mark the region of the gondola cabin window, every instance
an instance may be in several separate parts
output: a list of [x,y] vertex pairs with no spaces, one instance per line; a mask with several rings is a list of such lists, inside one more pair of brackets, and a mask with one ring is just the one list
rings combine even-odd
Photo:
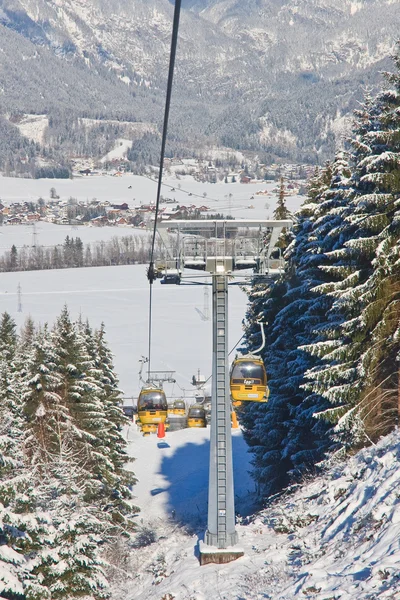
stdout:
[[142,391],[139,397],[138,402],[138,411],[143,410],[167,410],[167,403],[165,395],[163,392],[155,391]]
[[247,362],[240,362],[235,365],[233,369],[232,376],[232,383],[237,383],[246,385],[265,384],[266,382],[266,376],[264,366],[260,364],[255,364],[252,360]]

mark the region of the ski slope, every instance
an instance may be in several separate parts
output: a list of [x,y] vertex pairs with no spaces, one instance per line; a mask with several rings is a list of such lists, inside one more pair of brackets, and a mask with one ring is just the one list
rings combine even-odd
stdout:
[[[72,318],[88,319],[94,329],[104,321],[108,343],[114,355],[114,361],[121,388],[129,404],[136,398],[141,386],[139,379],[139,361],[143,355],[148,357],[149,301],[149,286],[146,275],[146,265],[135,265],[39,271],[2,273],[0,279],[0,310],[9,312],[20,326],[29,314],[37,323],[53,323],[66,303]],[[173,397],[185,397],[195,391],[190,381],[199,369],[207,378],[211,373],[212,349],[212,323],[201,319],[196,308],[203,312],[204,306],[204,283],[211,281],[207,276],[196,280],[201,285],[163,285],[157,280],[153,285],[152,351],[151,369],[176,371],[176,385],[166,385],[167,394]],[[229,291],[229,347],[233,347],[243,334],[242,321],[245,315],[247,300],[246,294],[237,286],[230,286]],[[18,284],[21,289],[22,312],[18,312]],[[211,292],[208,300],[211,305]]]
[[[126,437],[129,442],[129,455],[135,458],[132,469],[139,480],[134,489],[135,501],[142,510],[141,517],[148,523],[171,519],[174,510],[175,521],[191,528],[205,527],[207,520],[207,509],[209,454],[209,440],[210,428],[191,428],[178,431],[166,432],[165,438],[159,439],[155,434],[144,437],[138,432],[136,424],[132,424],[126,433]],[[249,456],[246,445],[239,429],[233,431],[232,447],[234,459],[236,511],[247,513],[254,499],[255,485],[249,474]]]
[[323,476],[308,481],[278,498],[267,507],[250,517],[243,516],[251,508],[252,490],[246,471],[248,458],[239,431],[234,431],[233,444],[236,503],[241,513],[236,526],[244,556],[230,564],[200,566],[198,559],[198,541],[203,539],[206,521],[207,452],[208,430],[168,432],[164,441],[154,436],[142,438],[132,428],[127,432],[131,453],[138,458],[131,466],[139,477],[137,502],[143,509],[139,519],[138,539],[149,541],[149,531],[154,542],[132,551],[131,561],[125,568],[126,582],[119,576],[113,587],[112,600],[398,600],[400,596],[400,494],[400,435],[398,431],[383,439],[376,446],[363,450],[347,462],[334,464]]

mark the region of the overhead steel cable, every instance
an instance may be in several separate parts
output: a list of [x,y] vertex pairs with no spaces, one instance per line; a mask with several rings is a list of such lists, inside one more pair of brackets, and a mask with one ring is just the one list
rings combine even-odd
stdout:
[[150,286],[149,309],[149,337],[148,360],[148,373],[150,376],[151,358],[151,345],[152,323],[152,285],[156,277],[154,266],[154,258],[155,240],[157,228],[157,221],[159,210],[164,158],[168,125],[170,106],[172,91],[174,68],[177,44],[181,3],[181,0],[175,0],[175,4],[172,35],[171,42],[170,57],[164,117],[162,137],[159,174],[158,181],[154,223],[149,266],[147,271],[147,275]]

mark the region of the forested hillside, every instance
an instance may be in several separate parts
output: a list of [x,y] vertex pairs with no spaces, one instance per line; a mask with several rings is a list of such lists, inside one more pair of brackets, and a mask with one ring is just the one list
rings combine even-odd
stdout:
[[[206,2],[190,0],[182,6],[167,152],[178,156],[195,155],[218,145],[258,155],[261,163],[278,159],[322,164],[342,139],[348,118],[366,86],[375,87],[396,39],[400,22],[397,2],[372,0],[313,0],[308,2],[261,0],[211,0]],[[85,0],[0,0],[0,114],[14,126],[6,132],[15,147],[18,131],[41,146],[33,153],[43,161],[66,164],[75,156],[99,160],[122,138],[140,142],[130,155],[133,163],[155,159],[154,145],[159,145],[174,4],[166,0]],[[29,151],[22,162],[5,155],[0,145],[0,168],[13,173],[36,174]],[[43,116],[41,135],[20,123],[31,116]],[[126,124],[139,122],[147,126],[135,133]],[[150,136],[141,145],[140,138],[145,134]]]
[[29,318],[19,335],[11,317],[4,312],[0,320],[0,523],[0,567],[1,597],[13,599],[37,600],[88,597],[98,599],[109,597],[108,582],[123,559],[127,544],[135,527],[134,518],[138,511],[132,501],[131,491],[136,477],[125,469],[128,461],[121,429],[126,420],[121,408],[121,399],[103,326],[94,332],[87,322],[72,322],[65,307],[53,327],[46,325],[38,327]]
[[246,436],[253,453],[254,475],[266,497],[314,470],[327,451],[343,452],[370,444],[393,429],[399,423],[400,364],[400,55],[398,50],[394,58],[395,71],[385,76],[388,87],[373,97],[367,95],[362,106],[355,113],[353,134],[348,152],[338,153],[332,162],[316,172],[310,184],[308,198],[297,215],[292,240],[286,251],[289,267],[284,276],[272,285],[254,285],[250,295],[250,307],[247,317],[247,342],[250,349],[260,346],[259,320],[267,324],[267,341],[263,356],[267,369],[271,393],[268,404],[253,404],[244,408],[241,416]]

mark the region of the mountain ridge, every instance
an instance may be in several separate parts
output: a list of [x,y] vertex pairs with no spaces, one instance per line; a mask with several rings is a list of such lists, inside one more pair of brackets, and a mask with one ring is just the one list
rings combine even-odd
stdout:
[[[278,157],[319,163],[332,153],[337,143],[334,121],[352,113],[366,85],[375,89],[381,80],[379,70],[390,68],[388,57],[393,47],[400,20],[397,2],[316,0],[309,2],[298,0],[190,0],[183,2],[176,63],[170,131],[180,151],[217,144]],[[31,44],[37,51],[36,66],[46,51],[47,65],[40,65],[45,79],[57,79],[73,79],[86,85],[78,85],[67,104],[79,116],[93,117],[95,113],[123,112],[125,117],[154,123],[160,131],[163,108],[173,11],[172,1],[166,0],[134,1],[74,0],[0,0],[0,28],[14,33],[14,41],[0,39],[2,55],[9,47],[17,57],[23,50],[24,44]],[[50,80],[49,89],[57,102],[45,101],[32,91],[25,103],[23,88],[29,86],[30,72],[21,75],[14,64],[0,73],[2,115],[14,107],[24,112],[47,112],[54,104],[63,105],[62,85]],[[18,73],[12,86],[4,71]]]

